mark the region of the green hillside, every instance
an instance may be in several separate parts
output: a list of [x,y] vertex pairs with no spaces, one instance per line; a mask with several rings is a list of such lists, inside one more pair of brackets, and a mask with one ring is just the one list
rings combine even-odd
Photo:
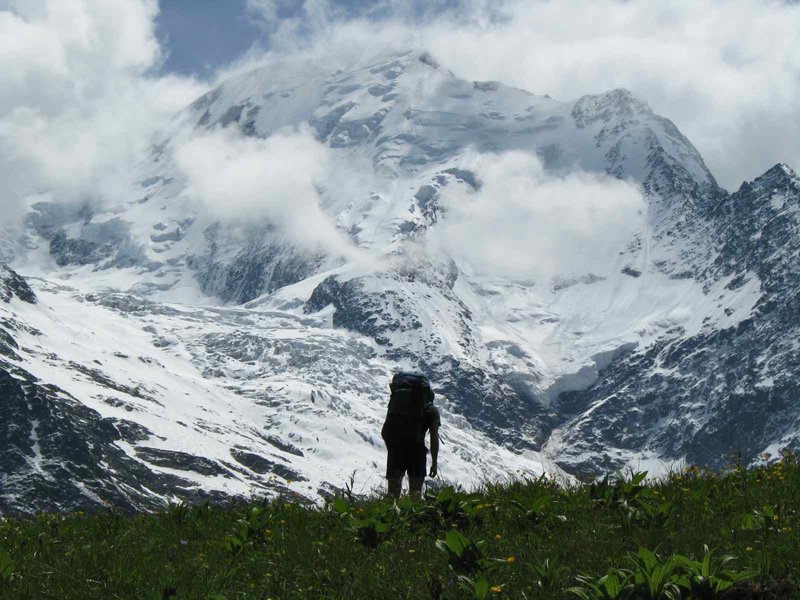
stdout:
[[757,469],[734,467],[720,475],[691,469],[648,484],[641,473],[580,486],[566,486],[546,477],[488,485],[475,494],[444,488],[418,502],[344,496],[330,499],[324,507],[306,506],[286,498],[231,507],[175,506],[159,514],[123,515],[111,508],[96,514],[49,515],[0,521],[0,595],[4,598],[112,599],[213,598],[370,598],[800,598],[800,467],[790,455],[779,463]]

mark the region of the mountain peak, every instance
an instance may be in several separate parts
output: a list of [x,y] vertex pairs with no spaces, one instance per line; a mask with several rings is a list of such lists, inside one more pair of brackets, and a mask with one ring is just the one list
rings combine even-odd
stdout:
[[776,164],[765,172],[761,177],[786,176],[793,178],[798,177],[794,170],[785,163],[781,162]]
[[[605,120],[613,118],[630,118],[637,114],[643,113],[648,114],[653,112],[647,103],[637,98],[628,90],[624,88],[617,88],[610,91],[599,94],[584,95],[576,101],[574,111],[580,117],[586,115],[587,117],[599,115]],[[576,122],[581,123],[581,119],[576,117]]]
[[792,186],[800,188],[800,179],[795,171],[785,163],[778,163],[750,182],[743,183],[740,189],[745,189],[750,187],[759,188],[765,188],[769,187],[773,188],[783,186]]
[[634,96],[632,92],[626,88],[620,88],[615,88],[605,93],[599,94],[599,96],[611,99],[620,103],[636,103],[647,104]]
[[769,171],[776,170],[781,172],[788,177],[793,179],[797,179],[798,177],[797,173],[790,167],[785,163],[778,163]]

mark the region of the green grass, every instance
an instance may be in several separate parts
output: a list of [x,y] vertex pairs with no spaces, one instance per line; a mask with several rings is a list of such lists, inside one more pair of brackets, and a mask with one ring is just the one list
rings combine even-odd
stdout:
[[319,509],[283,499],[237,507],[175,506],[159,514],[128,516],[111,510],[94,514],[49,515],[0,521],[0,596],[4,598],[147,598],[485,598],[800,598],[800,467],[792,457],[761,469],[734,468],[722,475],[689,470],[648,485],[632,474],[617,481],[564,487],[547,478],[486,486],[474,495],[446,488],[416,504],[406,499],[397,505],[384,499],[338,498]]

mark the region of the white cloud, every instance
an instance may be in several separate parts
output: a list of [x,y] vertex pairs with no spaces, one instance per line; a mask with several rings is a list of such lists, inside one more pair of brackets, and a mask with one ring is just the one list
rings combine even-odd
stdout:
[[327,0],[246,0],[246,9],[253,20],[263,26],[265,30],[271,34],[271,45],[281,46],[285,41],[291,43],[299,38],[307,38],[312,37],[332,23],[340,21],[346,17],[346,12]]
[[316,140],[309,129],[279,131],[265,139],[244,137],[231,129],[220,129],[198,133],[177,144],[174,154],[176,165],[188,181],[184,193],[190,200],[201,203],[212,218],[236,225],[266,222],[273,224],[295,244],[312,252],[325,252],[359,261],[365,257],[336,229],[334,222],[321,208],[319,185],[334,178],[334,160],[331,150]]
[[558,276],[608,273],[626,244],[644,225],[644,200],[638,187],[632,183],[601,175],[579,172],[562,177],[548,176],[538,158],[526,153],[513,152],[504,154],[483,154],[464,164],[479,174],[482,186],[476,193],[466,186],[449,186],[443,189],[442,204],[447,213],[433,231],[432,240],[457,260],[464,261],[477,271],[527,278],[547,279]]
[[190,79],[151,76],[150,71],[160,63],[160,48],[154,32],[154,20],[159,9],[156,0],[0,0],[0,178],[4,183],[0,203],[7,223],[17,216],[23,196],[37,190],[51,190],[55,200],[106,202],[124,195],[134,176],[134,166],[145,156],[154,135],[177,111],[200,94],[203,87]]
[[379,3],[387,16],[381,21],[338,18],[335,3],[313,0],[314,11],[328,15],[327,19],[308,20],[303,9],[296,20],[285,20],[274,36],[274,46],[284,53],[310,46],[321,56],[360,48],[367,53],[377,46],[423,46],[458,75],[467,79],[494,80],[567,100],[624,86],[649,103],[656,112],[673,120],[697,147],[722,185],[732,189],[780,161],[800,168],[800,4],[773,0],[679,0],[660,4],[642,0],[511,0],[490,3],[480,0],[463,1],[454,11],[416,10],[417,19],[406,3],[391,1]]
[[277,23],[282,3],[281,0],[247,0],[246,5],[247,9],[252,15],[255,20],[261,21],[263,25],[270,26]]
[[[410,3],[393,0],[370,4],[365,20],[329,0],[248,0],[250,14],[271,20],[273,55],[304,51],[327,63],[389,48],[424,46],[445,66],[466,79],[493,79],[564,99],[624,86],[676,123],[700,150],[712,171],[730,188],[781,160],[800,167],[800,6],[771,0],[678,0],[663,6],[640,0],[547,0],[463,1],[455,11],[446,11],[449,1]],[[0,0],[0,208],[8,222],[26,193],[50,188],[56,200],[105,202],[125,195],[134,175],[133,165],[146,155],[153,135],[174,113],[201,93],[203,86],[190,79],[153,76],[162,54],[153,28],[158,9],[156,0]],[[222,158],[230,177],[239,176],[248,182],[239,201],[225,198],[226,206],[259,212],[298,233],[300,222],[292,216],[293,206],[309,211],[322,247],[347,249],[333,226],[326,221],[311,190],[315,181],[341,174],[330,172],[330,156],[312,143],[307,133],[282,134],[273,140],[234,140],[216,132],[212,137],[191,139],[181,151],[194,190],[214,211],[212,199],[223,193],[192,165],[204,163],[199,148]],[[570,223],[565,236],[584,249],[592,246],[577,225],[593,214],[603,223],[628,223],[634,195],[628,184],[580,175],[553,181],[528,163],[526,176],[514,171],[521,158],[505,158],[497,165],[485,156],[481,167],[488,191],[493,189],[515,221]],[[486,220],[484,192],[451,209],[450,244],[458,249],[457,236],[469,234],[468,216]],[[492,223],[505,232],[511,248],[525,253],[524,236],[500,215]],[[279,166],[283,151],[296,158],[285,170],[253,167],[259,157]],[[219,76],[248,68],[265,57],[250,54]],[[546,246],[533,247],[543,264],[551,263]],[[268,186],[273,201],[255,194],[257,186]],[[525,208],[523,190],[530,190],[536,207]],[[569,252],[566,265],[576,264],[582,254]],[[591,197],[611,204],[608,215]],[[297,196],[282,207],[273,199]],[[550,230],[541,230],[536,238],[547,241]],[[513,269],[527,269],[512,257]],[[616,192],[622,199],[622,207],[614,205]],[[561,255],[566,246],[552,240]],[[568,198],[590,198],[573,205]],[[599,227],[613,237],[614,229]]]
[[723,185],[736,188],[743,179],[755,177],[778,161],[788,161],[800,166],[800,7],[777,1],[749,0],[679,0],[667,3],[572,0],[553,2],[517,2],[508,4],[507,22],[477,25],[456,30],[436,26],[424,41],[443,62],[470,79],[496,79],[540,93],[546,93],[566,99],[623,86],[648,101],[654,110],[673,120],[698,148]]

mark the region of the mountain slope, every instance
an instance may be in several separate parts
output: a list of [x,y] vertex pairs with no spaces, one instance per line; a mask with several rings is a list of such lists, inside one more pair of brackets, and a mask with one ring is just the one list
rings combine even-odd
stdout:
[[[697,151],[672,123],[622,89],[565,103],[492,82],[461,81],[423,52],[407,52],[330,65],[292,59],[232,78],[188,107],[140,167],[140,188],[103,206],[65,206],[42,194],[30,206],[26,233],[13,266],[27,276],[37,303],[25,302],[25,280],[5,269],[0,289],[1,375],[10,398],[2,510],[73,508],[109,500],[130,508],[151,508],[170,499],[290,491],[311,497],[342,485],[352,473],[367,490],[380,484],[383,452],[378,433],[390,374],[399,367],[429,372],[443,409],[443,473],[452,481],[469,482],[546,469],[589,475],[643,461],[656,470],[679,459],[719,466],[738,450],[748,460],[798,444],[795,344],[798,179],[782,165],[730,195],[719,187]],[[438,243],[452,216],[452,202],[485,202],[487,161],[510,155],[530,157],[555,186],[575,175],[596,182],[623,180],[643,194],[643,215],[634,234],[614,241],[615,252],[587,267],[531,276],[477,268]],[[180,153],[186,141],[224,133],[234,140],[269,141],[287,133],[310,136],[332,166],[314,181],[315,204],[349,246],[344,252],[304,243],[279,219],[252,213],[227,221],[197,198]]]
[[[785,165],[778,165],[751,183],[746,183],[715,210],[714,217],[722,230],[718,253],[705,272],[708,289],[715,280],[724,280],[726,290],[739,290],[758,282],[759,296],[746,319],[723,328],[709,323],[692,335],[680,327],[670,331],[643,352],[632,355],[604,371],[599,382],[589,390],[565,394],[560,398],[560,413],[576,415],[559,431],[554,449],[562,465],[592,473],[619,467],[645,448],[661,458],[717,467],[728,465],[734,456],[746,463],[778,455],[782,448],[798,448],[800,425],[797,382],[798,354],[798,280],[796,268],[800,254],[800,178]],[[724,301],[717,306],[725,313],[735,313],[737,307]]]
[[[197,500],[203,497],[243,496],[276,491],[312,496],[343,486],[355,469],[359,485],[372,486],[380,483],[382,451],[378,433],[384,412],[384,383],[391,375],[390,364],[376,359],[372,347],[356,337],[327,329],[323,319],[298,317],[284,312],[254,312],[233,308],[167,305],[120,293],[83,294],[73,288],[36,281],[36,304],[29,305],[15,296],[0,306],[4,334],[0,367],[4,398],[4,421],[12,435],[3,438],[3,511],[73,510],[108,501],[122,508],[154,508],[171,499]],[[469,480],[482,472],[502,476],[501,464],[529,470],[542,469],[537,461],[515,456],[464,425],[445,434],[444,441],[454,454],[445,468],[450,477]],[[23,297],[33,291],[9,269],[7,275]],[[444,419],[455,420],[444,405]]]

